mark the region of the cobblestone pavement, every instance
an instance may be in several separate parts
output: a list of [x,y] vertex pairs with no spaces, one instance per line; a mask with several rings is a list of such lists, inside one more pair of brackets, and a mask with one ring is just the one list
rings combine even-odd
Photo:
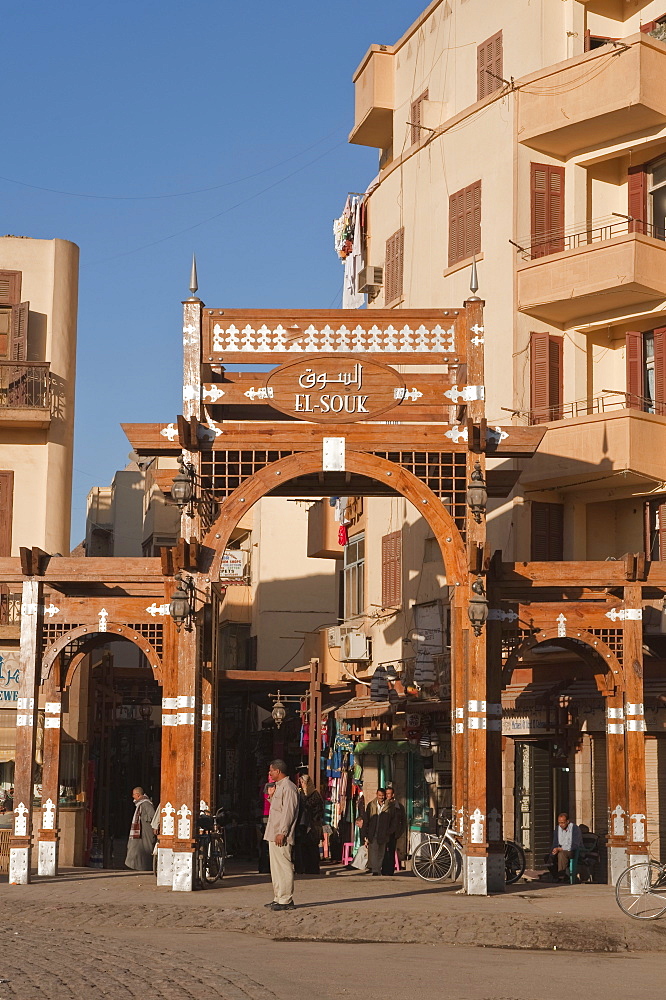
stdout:
[[18,925],[20,930],[0,929],[0,1000],[90,1000],[100,998],[123,1000],[151,996],[169,1000],[276,1000],[275,992],[248,976],[210,959],[194,958],[185,951],[161,948],[153,942],[143,946],[117,941],[101,933],[79,932],[75,934],[52,930],[48,932],[26,925]]

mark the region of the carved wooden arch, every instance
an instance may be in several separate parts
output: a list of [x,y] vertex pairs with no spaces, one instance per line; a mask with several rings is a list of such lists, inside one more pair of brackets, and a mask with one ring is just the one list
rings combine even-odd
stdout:
[[[439,543],[442,553],[447,581],[450,585],[463,586],[468,580],[467,560],[463,540],[453,518],[437,495],[409,471],[396,464],[372,454],[348,451],[345,457],[346,471],[366,476],[375,480],[388,483],[401,495],[412,502],[431,527]],[[218,517],[206,535],[203,544],[212,553],[212,560],[206,573],[213,582],[219,578],[221,561],[232,532],[242,516],[259,500],[268,495],[276,485],[309,474],[322,472],[321,451],[296,453],[269,464],[244,481],[221,503]]]
[[54,661],[69,643],[88,634],[89,638],[77,652],[68,666],[65,676],[60,678],[64,688],[70,685],[74,673],[84,656],[98,646],[103,645],[115,638],[124,638],[137,646],[146,657],[149,663],[156,681],[162,684],[162,662],[153,645],[134,629],[126,625],[113,623],[108,623],[106,632],[100,632],[92,626],[79,626],[59,637],[47,647],[42,658],[42,682],[48,678]]
[[[624,689],[622,665],[614,652],[597,636],[585,630],[575,628],[566,630],[566,634],[562,635],[559,627],[542,630],[528,637],[511,652],[503,668],[503,685],[507,684],[513,671],[518,665],[521,658],[534,647],[556,639],[556,644],[575,653],[588,664],[593,671],[598,690],[604,696]],[[605,669],[599,670],[601,660]]]

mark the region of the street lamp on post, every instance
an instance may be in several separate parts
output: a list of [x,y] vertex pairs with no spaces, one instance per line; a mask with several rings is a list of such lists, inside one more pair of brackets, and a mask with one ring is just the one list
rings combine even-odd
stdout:
[[193,594],[194,586],[191,578],[188,578],[181,574],[177,574],[175,578],[178,583],[177,589],[172,596],[169,606],[169,613],[176,625],[178,633],[184,623],[188,632],[192,627],[191,622],[194,611],[193,604]]
[[286,709],[284,704],[281,699],[281,694],[279,690],[277,694],[277,699],[273,707],[271,714],[277,728],[280,728],[286,716]]
[[476,522],[481,524],[482,518],[486,514],[488,496],[487,489],[479,461],[477,460],[472,471],[466,497],[467,504]]
[[483,628],[488,618],[489,606],[484,587],[482,577],[479,575],[471,586],[472,593],[468,605],[468,616],[476,636],[480,636]]

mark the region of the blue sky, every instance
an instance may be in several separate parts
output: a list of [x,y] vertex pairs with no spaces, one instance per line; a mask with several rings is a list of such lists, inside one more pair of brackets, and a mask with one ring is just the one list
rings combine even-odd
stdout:
[[88,0],[23,0],[18,5],[5,0],[1,7],[4,45],[2,64],[5,97],[13,93],[11,129],[5,135],[0,172],[2,232],[38,238],[66,237],[81,247],[72,546],[83,536],[87,490],[107,483],[126,462],[129,446],[119,423],[172,420],[180,410],[181,358],[181,300],[186,297],[192,251],[198,254],[200,296],[209,307],[339,307],[343,270],[333,251],[331,221],[341,210],[348,190],[364,190],[377,170],[377,151],[345,142],[354,119],[352,74],[370,43],[394,43],[425,7],[427,0],[339,0],[335,4],[299,2],[233,4],[220,0],[119,0],[112,4]]

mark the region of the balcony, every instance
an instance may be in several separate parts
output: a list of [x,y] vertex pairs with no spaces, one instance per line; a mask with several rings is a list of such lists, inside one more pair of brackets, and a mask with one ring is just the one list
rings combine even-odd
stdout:
[[385,149],[392,144],[394,98],[394,77],[393,54],[378,46],[372,46],[354,76],[355,94],[355,125],[349,136],[350,143]]
[[666,417],[627,407],[625,393],[608,393],[597,399],[565,405],[560,412],[562,417],[548,423],[546,433],[539,449],[526,465],[521,477],[521,484],[530,492],[543,488],[559,487],[560,491],[620,490],[647,492],[666,480]]
[[48,428],[51,418],[51,377],[48,363],[31,363],[2,361],[0,365],[0,424],[10,423],[15,427]]
[[[660,231],[658,239],[651,235],[652,227],[636,220],[617,217],[593,222],[586,230],[552,236],[528,247],[520,246],[525,262],[517,267],[518,310],[529,315],[562,328],[608,317],[622,311],[634,313],[652,308],[666,298],[666,244]],[[639,227],[643,232],[630,232]]]
[[577,152],[619,142],[623,137],[650,129],[661,128],[666,122],[666,45],[641,32],[615,44],[603,47],[524,78],[518,87],[518,141],[536,150],[563,159]]
[[579,0],[582,4],[589,12],[610,18],[614,20],[623,21],[637,13],[649,4],[651,0],[618,0]]

